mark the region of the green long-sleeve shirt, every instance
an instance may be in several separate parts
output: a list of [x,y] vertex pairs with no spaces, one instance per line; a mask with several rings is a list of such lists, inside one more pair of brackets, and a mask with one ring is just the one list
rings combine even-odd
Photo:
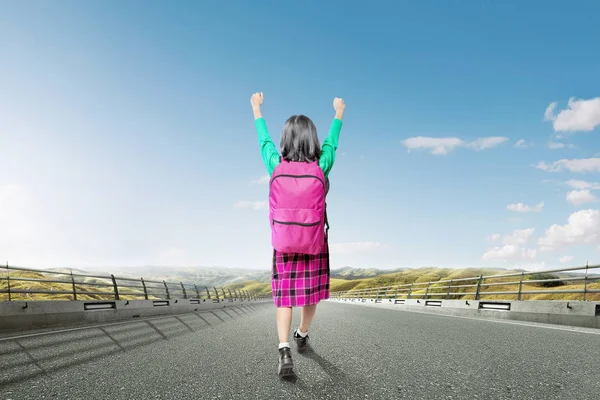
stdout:
[[[262,158],[270,177],[271,177],[275,168],[280,162],[280,156],[268,132],[265,120],[261,117],[256,119],[255,123],[258,135]],[[335,118],[332,122],[328,135],[324,141],[322,147],[322,152],[319,161],[319,165],[323,171],[327,178],[335,161],[335,156],[338,145],[338,140],[342,125],[342,120]]]

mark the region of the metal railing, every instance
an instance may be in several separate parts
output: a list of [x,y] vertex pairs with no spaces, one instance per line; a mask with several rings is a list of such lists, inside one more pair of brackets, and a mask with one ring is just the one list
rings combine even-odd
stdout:
[[[229,299],[251,300],[271,298],[270,294],[251,292],[245,290],[194,284],[190,283],[151,280],[109,276],[97,276],[55,271],[39,270],[7,265],[0,268],[0,274],[4,269],[5,275],[0,275],[0,301],[35,300],[54,299],[58,298],[76,300],[84,298],[88,300],[112,298],[116,300],[128,300],[143,299],[147,300],[180,299],[211,299],[217,301]],[[23,284],[28,282],[33,285],[23,289]],[[50,289],[45,286],[52,285]],[[35,295],[46,295],[41,297]]]
[[[330,297],[334,299],[373,299],[377,301],[385,299],[409,299],[413,298],[422,299],[471,299],[464,296],[473,296],[475,300],[480,300],[481,296],[516,295],[516,300],[524,300],[523,295],[554,294],[583,294],[583,301],[588,300],[589,294],[600,293],[600,284],[594,284],[594,288],[589,288],[589,282],[600,280],[600,275],[591,276],[588,271],[600,268],[600,265],[587,266],[579,267],[530,272],[521,271],[521,272],[487,276],[481,275],[473,277],[395,285],[389,286],[367,288],[363,289],[332,292]],[[541,289],[541,290],[524,289],[525,284],[559,282],[558,286],[571,286],[571,288],[558,290]],[[526,276],[535,275],[542,276],[554,273],[578,271],[585,271],[583,276],[556,277],[541,279],[525,279]],[[576,281],[583,281],[583,288],[573,288],[574,284],[566,284]],[[508,286],[518,286],[518,290],[500,290]],[[474,291],[460,291],[460,289],[475,288]],[[519,280],[505,280],[513,277],[519,277]],[[485,289],[499,286],[500,289],[490,290]]]

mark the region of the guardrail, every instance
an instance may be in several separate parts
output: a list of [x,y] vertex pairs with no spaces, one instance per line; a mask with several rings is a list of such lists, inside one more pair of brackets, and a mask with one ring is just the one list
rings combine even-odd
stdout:
[[[463,299],[467,296],[474,296],[474,300],[479,300],[481,296],[500,295],[516,295],[518,300],[522,300],[523,295],[544,294],[583,294],[583,301],[587,300],[588,294],[600,293],[600,284],[597,289],[588,287],[588,282],[600,279],[600,275],[594,276],[589,276],[589,270],[600,269],[600,265],[590,266],[586,265],[585,267],[578,267],[532,272],[522,272],[485,276],[481,275],[473,277],[414,283],[380,287],[376,287],[354,290],[332,292],[330,297],[336,299],[366,298],[374,300],[396,298],[403,298],[407,299],[416,298],[429,299],[427,298]],[[527,284],[538,283],[563,282],[558,284],[583,280],[583,288],[579,289],[549,290],[524,290],[523,286]],[[526,280],[524,278],[531,275],[544,275],[553,273],[579,271],[585,270],[584,277],[560,277],[554,278]],[[518,290],[508,291],[485,291],[484,289],[492,287],[502,287],[518,285]],[[505,281],[505,278],[520,277],[517,281]],[[467,288],[475,288],[475,291],[453,291]],[[477,282],[469,284],[464,282]]]
[[[70,297],[71,301],[84,298],[88,300],[103,300],[107,297],[116,300],[128,300],[143,299],[147,300],[178,299],[211,299],[219,301],[221,299],[245,299],[252,300],[269,298],[269,295],[242,290],[211,286],[199,286],[193,283],[173,282],[128,278],[111,276],[97,276],[54,271],[30,269],[6,265],[0,269],[5,271],[6,275],[0,277],[0,301],[31,300],[42,300],[47,298],[35,298],[35,295],[50,295],[51,299]],[[55,286],[49,290],[44,288],[23,288],[15,283],[24,282],[51,284]],[[22,276],[29,272],[32,276]]]

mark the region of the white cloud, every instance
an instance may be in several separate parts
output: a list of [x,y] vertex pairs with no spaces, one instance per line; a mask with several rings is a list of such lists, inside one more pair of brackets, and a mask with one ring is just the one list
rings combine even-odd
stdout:
[[523,245],[527,243],[534,232],[534,228],[527,228],[529,229],[518,230],[514,230],[510,235],[506,235],[503,239],[503,243],[506,245]]
[[538,204],[532,207],[532,206],[525,205],[524,203],[511,204],[507,205],[507,209],[511,210],[512,211],[524,213],[533,212],[541,212],[545,203],[542,202]]
[[262,176],[258,179],[251,182],[253,184],[267,184],[270,182],[270,178],[269,175],[265,175],[263,176]]
[[545,251],[555,250],[572,245],[596,243],[600,241],[600,210],[588,209],[578,211],[571,214],[568,219],[567,224],[563,225],[555,224],[546,229],[545,235],[537,240],[540,246],[540,250]]
[[516,268],[523,269],[527,271],[535,272],[539,271],[543,271],[547,269],[544,261],[539,262],[519,263],[514,267]]
[[543,161],[538,163],[535,167],[542,170],[550,172],[555,172],[566,171],[582,173],[589,172],[600,172],[600,158],[590,158],[586,159],[570,159],[572,160],[562,159],[554,162],[550,164],[547,164]]
[[495,234],[493,234],[487,237],[486,239],[490,241],[498,241],[501,237],[501,235],[497,233]]
[[572,261],[575,258],[572,256],[564,256],[559,259],[559,261],[562,263],[564,263]]
[[425,137],[420,136],[418,137],[408,138],[401,143],[410,150],[427,149],[431,151],[431,154],[438,155],[445,155],[457,148],[462,147],[470,148],[478,151],[492,148],[508,140],[508,138],[502,137],[486,137],[477,139],[471,142],[466,142],[460,138],[452,137],[441,138]]
[[555,120],[554,119],[554,111],[557,105],[557,102],[552,102],[547,108],[544,114],[544,120],[549,121]]
[[482,257],[485,260],[509,260],[530,259],[534,259],[537,255],[537,250],[533,249],[526,249],[516,245],[505,245],[501,247],[495,247],[486,251]]
[[532,146],[532,144],[531,143],[527,143],[524,139],[520,139],[515,143],[514,147],[524,149]]
[[187,252],[185,250],[175,246],[172,246],[160,252],[159,252],[156,258],[156,265],[184,266],[188,266],[194,263],[189,259]]
[[440,155],[444,155],[458,147],[462,146],[466,143],[458,138],[443,138],[421,137],[416,137],[412,138],[408,138],[401,143],[410,150],[423,149],[431,149],[431,154]]
[[[64,239],[64,235],[56,235],[57,227],[61,230],[65,227],[54,223],[49,226],[49,221],[54,214],[48,211],[46,199],[33,193],[31,188],[15,183],[0,186],[0,258],[3,263],[7,261],[11,264],[33,267],[32,261],[57,262],[56,258],[53,253],[60,243],[61,238],[63,242],[68,241],[70,246],[76,246],[77,238]],[[68,221],[68,217],[62,219]]]
[[339,243],[335,243],[330,245],[330,249],[331,253],[348,253],[365,252],[372,251],[380,249],[387,248],[387,246],[379,242],[365,241],[367,242],[355,242]]
[[558,149],[566,147],[564,143],[554,142],[549,142],[547,146],[551,149]]
[[534,231],[534,227],[522,230],[515,230],[510,234],[505,236],[502,240],[503,246],[497,246],[488,250],[483,254],[482,259],[487,260],[502,260],[504,261],[513,260],[535,259],[537,255],[537,249],[528,249],[524,247],[526,245]]
[[567,181],[564,183],[575,189],[581,190],[588,189],[594,190],[596,189],[600,189],[600,183],[590,182],[585,181],[581,180],[572,180],[574,179]]
[[593,203],[597,201],[597,198],[587,189],[583,190],[574,190],[567,193],[566,199],[570,204],[577,205],[588,203]]
[[[23,187],[16,184],[8,184],[0,188],[0,228],[0,245],[6,243],[7,248],[10,248],[9,243],[18,238],[23,238],[28,237],[34,232],[34,228],[32,218],[31,198]],[[7,234],[6,239],[2,233]]]
[[575,148],[575,145],[571,144],[567,144],[560,142],[550,142],[546,145],[551,149],[561,149],[566,147],[571,148]]
[[488,149],[495,147],[500,144],[505,142],[509,139],[505,137],[486,137],[484,138],[476,139],[476,140],[468,144],[467,147],[472,148],[477,151]]
[[234,206],[235,208],[244,209],[252,209],[257,210],[265,208],[269,205],[267,201],[256,201],[252,202],[252,201],[241,200],[237,202],[236,202]]
[[595,127],[600,125],[600,97],[586,100],[570,98],[568,102],[568,108],[561,111],[555,115],[554,113],[557,103],[555,102],[551,103],[546,110],[544,116],[545,121],[553,121],[553,129],[558,132],[592,131]]
[[0,217],[4,216],[9,215],[11,210],[10,207],[14,207],[24,203],[27,198],[25,191],[19,186],[15,184],[8,184],[0,188]]

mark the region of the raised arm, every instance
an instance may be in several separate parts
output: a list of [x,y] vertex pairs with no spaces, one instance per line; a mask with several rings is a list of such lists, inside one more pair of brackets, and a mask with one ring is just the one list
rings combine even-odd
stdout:
[[261,108],[263,102],[264,96],[262,92],[252,94],[251,103],[255,121],[255,125],[258,135],[259,143],[261,151],[261,155],[270,177],[272,175],[273,171],[280,161],[278,152],[268,132],[265,120],[262,115]]
[[319,162],[319,164],[326,178],[329,174],[335,161],[336,152],[338,145],[338,140],[342,125],[342,120],[345,108],[345,102],[340,98],[335,98],[333,104],[335,112],[335,117],[332,122],[329,133],[323,143],[321,156]]
[[345,103],[342,98],[334,98],[333,105],[335,112],[335,119],[339,119],[341,122],[342,120],[345,109]]

